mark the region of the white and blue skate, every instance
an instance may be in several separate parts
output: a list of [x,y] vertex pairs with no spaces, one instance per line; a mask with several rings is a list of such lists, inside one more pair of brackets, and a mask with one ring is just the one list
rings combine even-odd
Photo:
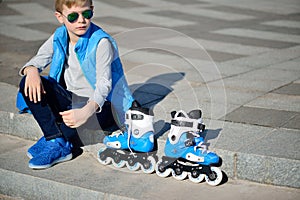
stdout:
[[172,116],[171,127],[164,150],[165,154],[158,162],[156,168],[156,174],[161,177],[168,177],[171,173],[173,177],[178,180],[183,180],[188,176],[189,180],[196,183],[200,183],[204,178],[208,184],[214,186],[220,184],[223,176],[222,172],[219,168],[214,166],[218,164],[220,160],[218,155],[207,150],[202,137],[200,137],[200,133],[204,131],[205,127],[202,121],[200,110],[193,110],[187,114],[183,111],[173,112],[171,114]]
[[153,114],[151,113],[149,109],[141,108],[137,102],[134,102],[132,106],[126,113],[125,130],[117,132],[104,138],[103,143],[105,144],[106,148],[99,150],[98,157],[99,162],[105,165],[112,163],[114,167],[121,168],[126,165],[129,170],[135,171],[141,168],[144,173],[150,173],[154,172],[157,158],[155,153],[153,152],[154,146]]

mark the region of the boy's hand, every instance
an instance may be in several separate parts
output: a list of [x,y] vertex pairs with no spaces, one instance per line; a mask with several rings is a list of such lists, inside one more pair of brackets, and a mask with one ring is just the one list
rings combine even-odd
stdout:
[[41,101],[41,95],[46,93],[44,89],[42,84],[40,75],[37,68],[32,66],[29,66],[24,69],[24,74],[26,75],[25,86],[24,90],[25,96],[29,96],[30,101],[34,101],[34,103],[37,103],[39,101]]
[[84,124],[92,115],[98,107],[98,105],[94,102],[89,102],[88,104],[83,107],[79,109],[74,109],[58,113],[62,116],[62,118],[65,124],[71,128],[76,128]]

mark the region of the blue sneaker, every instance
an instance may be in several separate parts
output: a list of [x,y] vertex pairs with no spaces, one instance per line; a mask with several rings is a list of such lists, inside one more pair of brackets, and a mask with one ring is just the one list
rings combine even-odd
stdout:
[[34,157],[35,157],[43,150],[45,145],[46,145],[46,140],[44,136],[40,138],[34,145],[29,148],[27,152],[27,156],[31,159]]
[[43,149],[37,156],[32,158],[29,162],[29,168],[36,169],[45,169],[50,167],[58,163],[70,160],[72,159],[71,144],[68,142],[64,142],[64,144],[56,139],[55,140],[47,141]]

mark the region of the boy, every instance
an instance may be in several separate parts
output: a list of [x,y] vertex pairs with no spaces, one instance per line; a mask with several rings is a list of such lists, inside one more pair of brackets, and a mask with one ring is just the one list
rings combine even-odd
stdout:
[[[129,89],[123,73],[122,65],[118,56],[117,46],[114,40],[100,28],[91,22],[93,15],[93,9],[92,0],[55,0],[55,7],[56,10],[55,15],[57,19],[62,25],[54,33],[40,48],[36,56],[31,59],[19,72],[23,77],[20,83],[20,91],[25,101],[33,116],[38,123],[44,135],[36,144],[29,148],[27,154],[31,159],[29,162],[29,167],[35,169],[43,169],[48,168],[57,163],[72,159],[72,149],[76,145],[77,132],[76,128],[81,126],[86,123],[95,112],[101,129],[111,126],[116,122],[120,124],[124,123],[124,115],[133,102],[133,98]],[[43,77],[38,74],[50,63],[49,77]]]

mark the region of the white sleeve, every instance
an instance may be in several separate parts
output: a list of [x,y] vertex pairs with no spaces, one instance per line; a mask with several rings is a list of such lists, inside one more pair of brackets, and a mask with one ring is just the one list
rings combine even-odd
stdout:
[[97,48],[96,57],[96,87],[94,93],[94,95],[88,100],[90,101],[94,101],[99,105],[100,111],[107,97],[111,90],[112,86],[111,64],[113,62],[114,56],[114,52],[111,43],[107,38],[103,38],[99,43]]

